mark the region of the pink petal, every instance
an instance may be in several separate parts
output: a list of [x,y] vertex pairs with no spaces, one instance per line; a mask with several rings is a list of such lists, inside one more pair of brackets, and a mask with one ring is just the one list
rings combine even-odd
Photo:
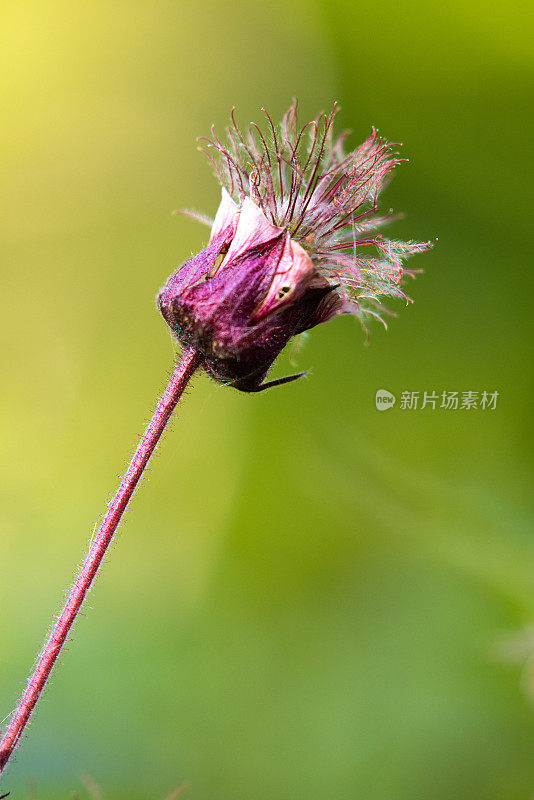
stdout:
[[310,278],[315,274],[316,270],[310,258],[301,246],[297,243],[292,241],[288,232],[284,245],[284,249],[268,293],[262,303],[256,310],[253,315],[256,320],[262,318],[287,301],[293,301],[299,298],[310,285]]
[[227,228],[231,226],[235,229],[238,223],[240,211],[239,206],[234,201],[223,186],[221,196],[221,201],[212,226],[210,236],[210,242],[220,233]]
[[240,212],[236,232],[229,249],[221,265],[221,267],[227,264],[239,254],[250,248],[269,241],[281,235],[284,229],[276,226],[269,222],[261,210],[248,196],[244,201]]

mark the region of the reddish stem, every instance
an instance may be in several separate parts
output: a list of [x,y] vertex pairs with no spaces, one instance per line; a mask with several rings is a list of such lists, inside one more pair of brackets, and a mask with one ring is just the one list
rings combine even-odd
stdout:
[[0,744],[0,773],[3,771],[21,736],[58,657],[120,521],[141,476],[175,407],[191,377],[202,361],[202,357],[194,348],[189,348],[184,353],[174,372],[170,381],[140,442],[124,477],[105,517],[59,618],[44,648],[18,707]]

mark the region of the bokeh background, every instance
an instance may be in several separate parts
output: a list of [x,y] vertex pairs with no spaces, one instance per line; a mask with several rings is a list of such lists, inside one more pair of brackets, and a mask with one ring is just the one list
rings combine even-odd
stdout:
[[[338,99],[342,107],[339,124],[352,129],[354,146],[376,125],[385,137],[402,141],[409,163],[399,167],[384,202],[406,213],[391,235],[440,240],[434,251],[412,262],[426,271],[410,288],[414,301],[385,331],[375,324],[369,347],[357,322],[346,317],[314,331],[296,357],[283,356],[273,374],[308,368],[310,378],[256,397],[243,395],[197,376],[134,502],[26,739],[1,786],[19,800],[89,797],[80,776],[90,774],[108,800],[159,800],[184,780],[191,800],[471,800],[528,798],[534,793],[534,544],[532,522],[531,254],[532,206],[528,179],[533,111],[533,33],[526,3],[328,0],[249,2],[27,0],[3,4],[1,30],[2,292],[1,406],[0,719],[14,706],[45,633],[169,372],[175,351],[152,298],[169,273],[206,241],[205,228],[169,212],[183,205],[214,213],[220,191],[194,141],[214,123],[222,131],[234,103],[242,122],[259,119],[262,105],[278,118],[296,94],[303,122]],[[496,411],[375,410],[374,395],[380,387],[393,391],[499,391]]]

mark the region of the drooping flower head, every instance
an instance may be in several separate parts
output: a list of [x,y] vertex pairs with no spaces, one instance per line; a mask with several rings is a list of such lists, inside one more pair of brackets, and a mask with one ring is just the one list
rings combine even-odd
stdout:
[[415,275],[402,264],[408,256],[431,248],[432,242],[403,242],[384,238],[377,230],[392,219],[392,212],[381,213],[377,203],[394,167],[400,162],[396,145],[387,142],[374,131],[360,147],[348,153],[345,149],[346,132],[334,139],[333,128],[338,106],[299,129],[295,100],[277,127],[268,114],[264,130],[254,123],[241,132],[232,113],[224,144],[212,128],[212,137],[201,140],[222,186],[222,199],[211,228],[208,246],[178,269],[160,292],[157,302],[167,323],[184,346],[194,346],[203,354],[205,370],[214,378],[244,391],[256,391],[300,376],[262,383],[272,364],[291,337],[340,314],[355,314],[366,328],[369,315],[382,319],[387,311],[382,299],[395,296],[410,301],[402,288],[404,275]]

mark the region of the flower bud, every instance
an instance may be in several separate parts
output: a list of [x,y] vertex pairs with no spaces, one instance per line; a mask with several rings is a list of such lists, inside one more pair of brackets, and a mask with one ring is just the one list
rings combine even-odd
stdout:
[[382,297],[398,297],[410,302],[402,287],[403,276],[416,274],[403,267],[404,258],[432,247],[432,242],[395,241],[384,238],[375,231],[392,219],[390,212],[380,215],[377,201],[399,159],[396,150],[373,130],[368,139],[351,153],[344,150],[345,133],[334,140],[333,125],[337,107],[298,129],[295,101],[276,128],[267,114],[270,130],[266,136],[256,124],[241,132],[232,113],[232,127],[227,129],[228,147],[223,144],[212,129],[212,138],[205,140],[213,156],[208,154],[222,186],[222,200],[212,225],[208,246],[173,273],[158,296],[158,305],[170,329],[184,347],[195,347],[203,356],[204,368],[213,378],[247,392],[257,391],[298,378],[300,374],[265,383],[264,379],[277,356],[292,337],[339,314],[356,314],[366,329],[369,316],[383,320]]
[[318,273],[311,260],[299,244],[292,241],[287,231],[270,223],[251,199],[246,198],[240,211],[223,189],[223,197],[208,246],[182,266],[168,281],[159,294],[158,305],[168,325],[184,347],[194,346],[204,356],[204,368],[214,378],[244,391],[256,391],[300,377],[296,375],[266,384],[262,382],[273,362],[292,336],[329,319],[335,314],[340,303],[332,285]]

